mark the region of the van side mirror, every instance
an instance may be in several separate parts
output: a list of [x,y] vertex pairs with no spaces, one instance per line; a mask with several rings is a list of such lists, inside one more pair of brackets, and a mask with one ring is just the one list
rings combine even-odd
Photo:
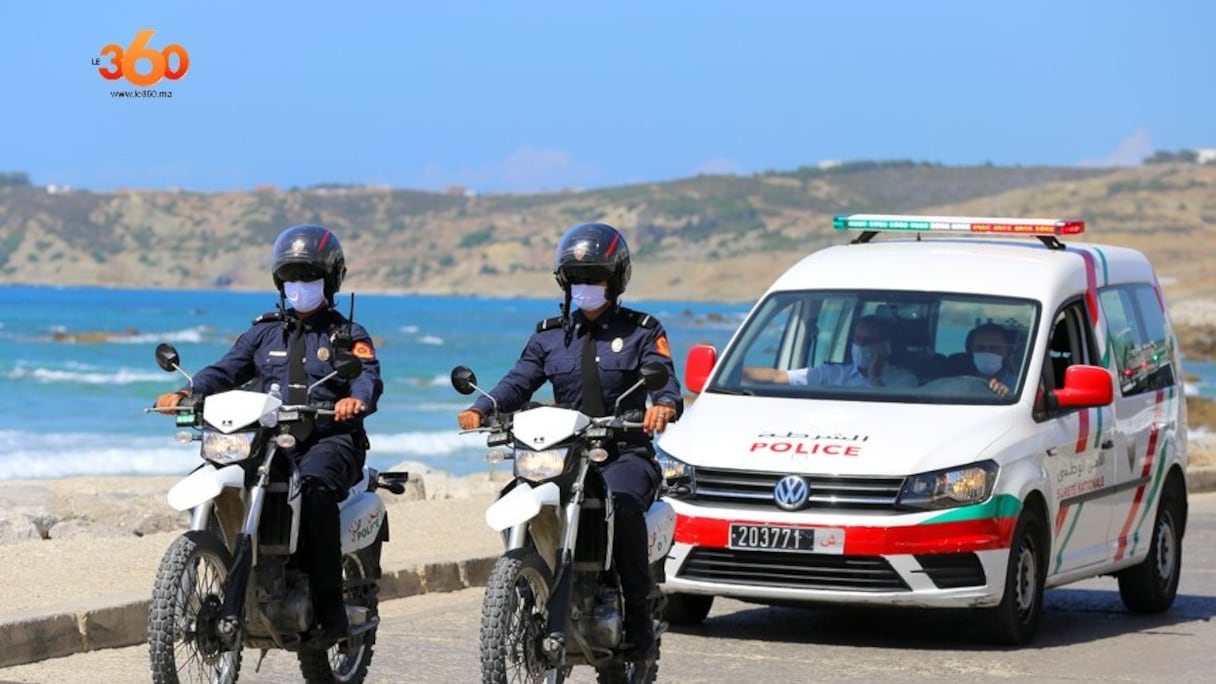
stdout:
[[1108,370],[1099,366],[1085,365],[1071,365],[1064,370],[1064,386],[1054,391],[1047,402],[1059,408],[1090,408],[1110,405],[1113,401],[1113,393],[1112,376]]
[[685,385],[692,393],[700,393],[704,388],[707,380],[716,362],[716,349],[711,345],[695,345],[688,352],[685,365]]

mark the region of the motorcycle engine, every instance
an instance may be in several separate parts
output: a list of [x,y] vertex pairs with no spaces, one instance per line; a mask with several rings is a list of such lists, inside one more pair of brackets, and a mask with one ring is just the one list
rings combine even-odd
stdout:
[[279,633],[305,633],[313,624],[313,609],[309,595],[308,577],[294,568],[285,568],[283,563],[265,563],[259,576],[258,593],[258,600],[266,617]]
[[588,597],[586,603],[590,604],[580,611],[577,620],[577,629],[593,647],[611,650],[619,645],[623,637],[623,618],[620,608],[619,593],[616,589],[604,587],[598,592],[591,592],[583,595]]

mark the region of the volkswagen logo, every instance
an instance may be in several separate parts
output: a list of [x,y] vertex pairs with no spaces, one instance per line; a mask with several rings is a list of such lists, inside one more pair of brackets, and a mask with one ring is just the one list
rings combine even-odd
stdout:
[[778,507],[784,510],[791,511],[801,509],[807,504],[810,493],[810,488],[806,479],[796,475],[788,475],[779,480],[774,488],[774,500]]

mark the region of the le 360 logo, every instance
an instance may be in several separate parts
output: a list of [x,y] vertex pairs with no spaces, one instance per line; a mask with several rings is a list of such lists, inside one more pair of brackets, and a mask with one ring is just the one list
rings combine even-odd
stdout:
[[101,50],[101,57],[92,60],[102,77],[109,80],[125,79],[133,85],[139,87],[150,87],[163,79],[176,80],[184,76],[189,68],[189,55],[185,48],[175,42],[158,51],[148,44],[155,33],[155,29],[142,29],[125,48],[115,43],[105,45]]

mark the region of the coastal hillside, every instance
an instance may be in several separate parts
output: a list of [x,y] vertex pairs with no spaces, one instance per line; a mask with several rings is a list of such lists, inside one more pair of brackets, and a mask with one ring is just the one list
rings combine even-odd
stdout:
[[267,289],[268,249],[277,232],[291,223],[316,222],[332,227],[343,241],[351,268],[344,290],[501,296],[550,296],[555,292],[551,274],[554,245],[565,227],[577,221],[606,220],[623,229],[636,257],[631,297],[751,302],[781,270],[812,250],[850,238],[831,229],[831,215],[844,212],[888,212],[993,215],[1078,216],[1088,220],[1088,232],[1081,239],[1138,247],[1151,255],[1170,297],[1216,297],[1216,166],[1173,163],[1118,169],[1047,167],[954,167],[906,161],[853,163],[743,176],[710,176],[592,190],[520,195],[478,195],[458,187],[442,193],[338,185],[225,193],[170,191],[91,192],[19,185],[0,186],[0,283],[167,288]]

